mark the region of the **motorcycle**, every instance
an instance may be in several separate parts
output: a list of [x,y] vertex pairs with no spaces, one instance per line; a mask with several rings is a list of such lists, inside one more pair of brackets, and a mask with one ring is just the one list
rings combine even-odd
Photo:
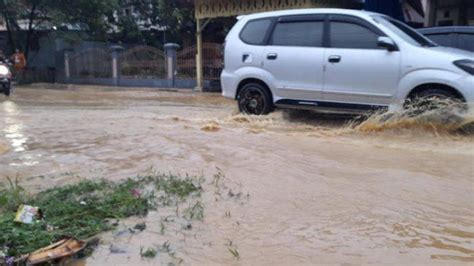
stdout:
[[3,62],[0,61],[0,92],[2,92],[7,96],[9,96],[11,92],[12,74],[10,70],[11,65],[10,61],[6,60]]

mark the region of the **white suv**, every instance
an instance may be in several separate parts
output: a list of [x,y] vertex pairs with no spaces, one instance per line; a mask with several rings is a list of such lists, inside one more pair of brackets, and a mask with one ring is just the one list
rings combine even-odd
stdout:
[[241,17],[226,38],[225,51],[225,65],[221,80],[224,96],[238,100],[239,109],[244,113],[260,115],[269,113],[276,107],[311,109],[333,112],[358,112],[376,109],[400,109],[410,99],[448,98],[464,102],[474,102],[474,54],[470,52],[438,46],[403,23],[381,14],[362,11],[338,9],[301,9],[255,14]]

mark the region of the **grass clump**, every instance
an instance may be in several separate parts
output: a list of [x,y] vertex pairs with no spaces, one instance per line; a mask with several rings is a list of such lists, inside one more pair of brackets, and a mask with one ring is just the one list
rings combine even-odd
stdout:
[[193,194],[197,194],[199,195],[202,190],[201,181],[191,177],[187,176],[184,178],[180,178],[179,176],[171,175],[162,175],[160,176],[154,177],[154,182],[156,187],[158,191],[163,191],[169,196],[176,196],[180,198],[180,199],[184,199],[188,197]]
[[105,220],[109,218],[124,218],[136,215],[145,215],[152,206],[148,197],[137,197],[131,191],[141,186],[140,181],[128,180],[120,184],[115,184],[104,181],[84,181],[74,185],[50,189],[40,193],[23,203],[40,207],[44,215],[44,219],[29,225],[14,222],[15,212],[10,210],[0,212],[0,246],[6,246],[8,255],[13,256],[29,253],[37,249],[48,245],[64,236],[71,236],[81,239],[89,238],[103,231],[109,230],[113,228]]
[[184,210],[184,217],[188,220],[197,220],[202,221],[204,217],[204,208],[203,204],[199,201],[193,205]]
[[[155,192],[163,193],[176,196],[183,199],[194,193],[199,193],[202,189],[195,179],[188,177],[182,179],[177,176],[170,176],[161,175],[130,179],[118,184],[102,180],[96,181],[83,181],[77,184],[53,188],[42,192],[32,197],[23,197],[24,191],[18,183],[10,188],[0,189],[0,249],[4,249],[8,256],[18,256],[22,254],[26,254],[48,245],[66,236],[84,239],[94,236],[101,232],[111,230],[114,226],[107,222],[110,219],[119,219],[134,216],[146,215],[150,209],[155,208],[161,199],[155,198]],[[15,213],[20,203],[38,207],[43,211],[44,219],[28,225],[14,222]]]
[[229,252],[234,258],[238,260],[239,258],[240,260],[240,254],[237,248],[234,244],[232,240],[228,240],[228,242],[224,245],[226,245]]
[[140,254],[142,258],[155,258],[158,252],[155,248],[148,248],[145,250],[142,248],[141,247]]
[[0,212],[2,209],[7,210],[11,210],[13,211],[28,198],[28,195],[24,188],[20,186],[20,179],[18,175],[13,179],[7,175],[6,179],[8,184],[6,189],[0,189]]

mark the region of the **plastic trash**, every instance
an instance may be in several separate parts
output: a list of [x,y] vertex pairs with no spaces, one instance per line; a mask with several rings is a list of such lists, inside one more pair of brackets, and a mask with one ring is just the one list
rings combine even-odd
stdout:
[[17,222],[25,224],[31,224],[37,221],[42,219],[42,211],[37,207],[35,207],[27,205],[20,205],[16,214],[14,221]]

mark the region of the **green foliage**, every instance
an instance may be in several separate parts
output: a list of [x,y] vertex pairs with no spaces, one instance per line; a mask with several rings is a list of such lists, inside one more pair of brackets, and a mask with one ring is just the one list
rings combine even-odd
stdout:
[[158,252],[155,248],[148,248],[145,250],[144,251],[143,246],[140,250],[140,254],[142,258],[152,258],[156,257],[156,256]]
[[13,222],[15,212],[9,211],[0,213],[0,246],[7,246],[9,255],[16,255],[28,253],[38,248],[48,245],[62,236],[72,236],[82,239],[90,237],[100,232],[112,229],[105,221],[108,218],[123,218],[135,215],[145,215],[150,207],[149,197],[137,197],[130,191],[140,186],[136,181],[129,180],[118,185],[102,181],[84,181],[78,184],[52,189],[42,192],[25,203],[29,205],[41,207],[44,214],[45,219],[34,224],[28,225]]
[[8,185],[7,189],[0,190],[0,211],[3,209],[13,211],[15,211],[18,207],[20,205],[28,199],[28,195],[24,189],[24,188],[20,186],[20,180],[17,175],[14,180],[8,176],[6,177]]
[[239,259],[240,257],[240,255],[237,249],[233,247],[228,247],[228,250],[234,258]]
[[228,242],[224,245],[228,247],[227,248],[230,254],[236,259],[240,259],[240,254],[237,248],[234,244],[232,240],[228,240]]
[[200,201],[198,201],[193,205],[184,210],[184,217],[189,220],[203,220],[204,216],[204,207]]
[[[181,179],[176,176],[169,176],[161,175],[127,180],[118,184],[108,182],[103,180],[95,181],[83,181],[77,184],[53,188],[42,192],[31,198],[27,198],[20,195],[18,200],[13,201],[12,206],[17,208],[20,203],[39,207],[44,212],[44,219],[33,224],[27,225],[14,222],[15,211],[11,208],[0,209],[0,247],[8,247],[8,255],[15,256],[31,252],[37,249],[48,245],[64,236],[71,236],[81,239],[89,238],[99,233],[114,228],[106,221],[111,218],[119,219],[137,215],[146,215],[155,205],[155,201],[164,199],[155,199],[155,192],[164,193],[170,197],[175,196],[182,198],[201,191],[200,185],[195,185],[195,180],[191,178]],[[13,187],[1,192],[16,195],[19,185],[13,182]],[[20,192],[25,190],[19,188]]]
[[194,8],[184,8],[175,1],[163,0],[120,0],[116,15],[112,20],[116,30],[115,30],[111,40],[127,43],[141,43],[156,46],[162,45],[164,41],[169,42],[180,42],[184,39],[192,39],[195,33]]
[[[86,31],[96,39],[101,40],[106,40],[106,34],[113,26],[109,21],[113,20],[113,16],[115,11],[120,8],[118,0],[0,0],[0,18],[7,22],[7,29],[10,43],[14,48],[22,47],[27,55],[29,48],[33,46],[33,40],[40,29],[56,29],[55,36],[67,35],[69,39],[68,31],[72,28],[79,30]],[[26,29],[18,24],[21,20],[26,21],[28,25]],[[26,30],[26,35],[21,32]]]
[[[40,35],[37,29],[55,29],[52,34],[56,37],[61,37],[67,40],[77,41],[86,38],[90,40],[146,44],[156,46],[162,45],[164,41],[180,42],[184,40],[190,40],[194,38],[195,30],[194,9],[190,7],[185,8],[175,1],[163,0],[0,0],[0,19],[3,18],[7,22],[10,42],[12,46],[22,47],[24,49],[35,46],[33,40]],[[26,21],[29,26],[26,34],[21,33],[24,28],[20,30],[19,20]]]
[[178,196],[181,200],[191,195],[196,193],[198,194],[202,191],[201,182],[194,178],[188,177],[184,178],[184,179],[174,175],[163,175],[155,178],[155,184],[157,189],[163,191],[169,195]]

